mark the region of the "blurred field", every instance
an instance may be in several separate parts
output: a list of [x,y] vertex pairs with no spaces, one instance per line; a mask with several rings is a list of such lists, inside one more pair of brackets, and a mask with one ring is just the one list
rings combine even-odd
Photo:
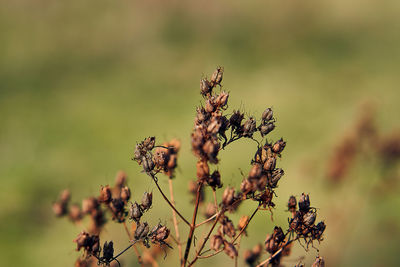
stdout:
[[[135,142],[154,134],[160,142],[177,136],[182,142],[176,186],[176,192],[186,192],[187,182],[195,177],[195,159],[190,150],[190,137],[196,106],[200,104],[199,81],[202,75],[209,75],[218,64],[225,67],[224,88],[230,91],[230,108],[240,107],[250,114],[259,114],[267,107],[272,106],[278,119],[277,128],[272,135],[275,139],[282,136],[289,142],[280,163],[286,174],[277,191],[275,222],[269,221],[269,214],[258,214],[242,247],[252,246],[272,230],[275,223],[286,227],[288,214],[284,212],[286,201],[291,194],[310,193],[312,204],[319,208],[319,218],[325,218],[327,228],[325,240],[319,247],[329,266],[398,266],[400,262],[398,250],[400,243],[399,187],[394,185],[389,192],[378,194],[372,189],[380,175],[373,166],[360,161],[343,185],[335,186],[326,181],[324,170],[335,142],[354,121],[360,102],[371,101],[377,106],[377,123],[383,133],[399,126],[400,70],[400,2],[396,1],[248,1],[241,3],[229,1],[186,2],[182,1],[30,1],[0,1],[0,175],[2,190],[0,197],[0,248],[3,266],[71,266],[78,255],[72,241],[80,230],[65,220],[56,220],[51,213],[51,205],[62,188],[70,188],[75,201],[98,192],[99,186],[113,183],[115,173],[121,169],[127,171],[134,199],[140,199],[144,190],[156,190],[151,182],[131,159]],[[239,186],[241,179],[240,170],[248,171],[250,158],[255,148],[253,142],[243,140],[221,153],[222,165],[220,169],[224,184]],[[310,264],[317,253],[312,249],[308,254],[297,244],[293,255],[287,259],[286,266],[293,266],[301,255],[307,255],[303,262]],[[155,206],[152,211],[171,225],[166,205],[155,191]],[[116,250],[123,249],[126,239],[122,227],[114,224],[105,233],[118,233]],[[176,204],[187,214],[191,212],[187,206],[189,194],[179,193]],[[231,266],[231,262],[220,256],[212,260],[213,264]],[[172,254],[166,261],[160,260],[161,266],[173,265],[177,258]],[[133,254],[123,256],[123,261],[132,265],[135,261]],[[244,215],[253,208],[251,204],[240,209]],[[198,266],[205,266],[211,261],[203,260]]]

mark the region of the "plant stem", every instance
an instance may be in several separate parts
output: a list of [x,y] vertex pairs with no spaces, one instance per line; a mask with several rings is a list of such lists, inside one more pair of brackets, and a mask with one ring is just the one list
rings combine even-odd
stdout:
[[184,258],[182,265],[183,266],[185,266],[188,258],[192,241],[194,233],[196,226],[196,220],[198,209],[200,203],[200,199],[201,191],[203,185],[203,181],[200,181],[197,190],[195,206],[192,219],[192,222],[190,226],[190,229],[186,245],[185,253]]
[[[178,248],[179,256],[180,263],[182,264],[182,246],[180,242],[180,236],[178,224],[176,216],[176,213],[174,209],[172,209],[173,218],[173,222],[175,230],[176,236],[176,240]],[[174,196],[173,189],[172,179],[168,179],[169,183],[169,189],[170,193],[171,203],[175,206]]]
[[190,226],[191,225],[175,207],[169,200],[162,190],[158,183],[158,182],[154,174],[150,173],[148,173],[152,178],[156,185],[159,191],[162,195],[165,200],[168,204],[176,213],[186,224]]
[[212,216],[209,218],[205,220],[200,223],[199,222],[196,226],[196,228],[200,226],[213,220],[218,214],[218,212],[216,213]]

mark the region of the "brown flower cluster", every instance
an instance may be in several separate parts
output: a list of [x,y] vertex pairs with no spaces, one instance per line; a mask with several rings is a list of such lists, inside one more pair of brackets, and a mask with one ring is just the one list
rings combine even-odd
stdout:
[[[144,173],[150,177],[159,192],[171,210],[174,227],[174,234],[164,225],[160,223],[151,228],[148,222],[143,219],[143,215],[149,211],[153,204],[153,193],[145,192],[139,202],[130,202],[132,192],[126,184],[126,176],[123,172],[118,173],[114,187],[102,186],[98,197],[91,197],[84,200],[81,208],[77,205],[69,205],[70,195],[68,191],[63,192],[53,207],[55,214],[61,216],[68,214],[73,221],[79,223],[86,214],[91,218],[91,224],[87,231],[82,231],[74,241],[78,250],[84,249],[86,257],[77,260],[76,266],[89,266],[96,259],[98,264],[109,265],[119,263],[117,258],[132,246],[141,265],[148,264],[158,266],[155,259],[159,252],[167,247],[172,248],[167,241],[169,237],[175,242],[180,267],[193,266],[198,260],[209,258],[223,252],[237,264],[240,252],[240,243],[243,237],[247,235],[247,228],[257,213],[265,212],[269,214],[275,206],[272,200],[285,171],[276,166],[287,144],[282,138],[274,142],[268,139],[268,134],[276,128],[274,114],[272,108],[267,108],[257,120],[255,116],[247,116],[240,109],[227,113],[229,94],[222,87],[224,68],[218,67],[210,77],[201,79],[200,84],[200,93],[204,101],[202,105],[196,109],[196,116],[191,137],[192,151],[197,158],[196,169],[197,180],[189,182],[189,190],[192,196],[193,214],[190,220],[180,211],[174,200],[173,184],[180,142],[175,139],[157,146],[155,137],[146,138],[135,146],[133,158],[143,169]],[[275,226],[272,234],[267,236],[264,248],[259,244],[244,252],[244,262],[252,266],[279,266],[282,257],[288,255],[294,240],[305,239],[307,246],[315,240],[321,241],[325,226],[324,221],[315,225],[316,209],[310,207],[309,196],[303,193],[298,202],[294,196],[289,199],[288,208],[292,215],[289,224],[289,228],[285,233],[280,226]],[[257,144],[248,174],[240,183],[239,189],[230,185],[223,187],[223,176],[218,169],[220,150],[227,149],[228,145],[242,138],[252,139]],[[131,243],[125,250],[114,256],[114,242],[105,242],[101,250],[100,245],[100,237],[103,226],[106,222],[106,213],[110,214],[112,220],[123,225]],[[239,205],[248,200],[252,201],[257,205],[252,214],[242,215],[237,223],[228,216],[239,211]],[[157,178],[160,173],[168,176],[169,198],[165,193]],[[194,235],[198,228],[209,226],[201,239],[196,242],[196,250],[191,252],[191,248],[200,235]],[[197,222],[201,208],[204,212],[204,221]],[[203,207],[204,201],[209,199],[208,192],[212,193],[213,200]],[[188,227],[187,236],[181,236],[181,227]],[[270,257],[260,263],[262,253],[269,253]],[[143,252],[139,251],[136,245],[142,245]],[[131,231],[127,226],[127,222],[132,224]],[[204,250],[207,244],[211,250]],[[216,194],[221,188],[221,195]]]

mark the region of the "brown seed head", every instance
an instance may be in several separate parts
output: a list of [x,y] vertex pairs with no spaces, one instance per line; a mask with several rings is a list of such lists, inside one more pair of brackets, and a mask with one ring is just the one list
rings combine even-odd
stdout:
[[111,202],[112,198],[111,190],[109,186],[108,185],[106,186],[102,186],[100,191],[100,195],[98,199],[100,203],[105,203],[107,204]]

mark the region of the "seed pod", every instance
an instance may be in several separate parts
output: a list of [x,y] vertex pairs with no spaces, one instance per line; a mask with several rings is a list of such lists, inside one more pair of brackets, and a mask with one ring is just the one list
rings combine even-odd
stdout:
[[149,151],[153,149],[155,145],[155,137],[150,137],[146,138],[143,142],[143,147],[148,151]]
[[141,162],[142,158],[142,148],[141,144],[138,144],[135,146],[134,155],[133,159],[139,162]]
[[221,178],[219,171],[218,172],[217,170],[212,173],[210,178],[207,181],[208,185],[212,187],[215,191],[216,188],[220,188],[222,187]]
[[69,217],[73,222],[80,221],[82,218],[82,214],[81,210],[79,206],[75,204],[74,204],[72,205],[71,206],[69,212]]
[[200,179],[205,179],[209,177],[209,167],[206,161],[200,160],[202,161],[198,161],[196,166],[197,168],[197,178]]
[[207,79],[201,79],[200,82],[200,89],[201,95],[206,96],[206,95],[211,93],[212,89],[212,87],[210,83]]
[[106,204],[110,203],[112,199],[111,190],[109,186],[108,185],[104,187],[102,185],[99,198],[99,202],[102,203],[106,203]]
[[53,202],[52,210],[53,208],[53,213],[58,217],[60,217],[66,215],[67,211],[66,205],[60,202],[55,202],[54,204]]
[[129,218],[130,220],[134,220],[135,222],[139,222],[143,214],[141,208],[137,202],[133,203],[131,203],[129,210]]
[[284,149],[286,145],[286,142],[281,138],[280,140],[276,141],[277,142],[273,145],[272,150],[276,153],[281,153]]
[[227,255],[233,259],[234,258],[238,256],[238,253],[235,247],[232,243],[230,243],[225,240],[224,243],[224,251]]
[[146,173],[150,173],[153,170],[155,165],[151,156],[144,156],[143,158],[142,156],[142,160],[143,168]]
[[257,163],[255,163],[252,165],[252,169],[251,169],[249,174],[249,178],[255,178],[255,179],[260,177],[262,173],[262,168],[261,164]]
[[269,157],[265,162],[263,166],[264,170],[267,171],[271,171],[275,169],[276,165],[276,158],[274,157]]
[[159,224],[153,228],[150,234],[151,239],[153,243],[161,243],[168,238],[170,231],[167,227],[160,224]]
[[66,189],[62,191],[59,198],[62,203],[68,203],[70,199],[71,195],[69,190],[67,189]]
[[271,122],[264,125],[261,125],[260,130],[260,132],[262,136],[263,137],[275,129],[275,124]]
[[152,204],[152,193],[145,192],[142,197],[141,204],[141,208],[144,210],[149,210],[151,208]]
[[123,201],[125,202],[129,200],[131,195],[130,189],[126,186],[125,186],[121,188],[121,192],[120,196]]
[[114,254],[113,242],[111,240],[108,244],[107,241],[104,243],[103,250],[103,258],[107,261],[113,260]]
[[215,106],[213,102],[213,100],[214,99],[210,98],[206,100],[205,105],[205,110],[207,113],[211,113],[215,111]]
[[164,169],[165,164],[166,166],[167,155],[166,151],[163,149],[157,149],[154,154],[154,162],[157,167],[161,169]]
[[210,240],[210,247],[211,249],[216,251],[220,249],[220,248],[224,242],[224,240],[222,236],[220,235],[213,235]]
[[96,210],[98,208],[99,204],[97,199],[93,197],[89,197],[89,198],[83,200],[82,203],[82,212],[85,214],[89,214]]
[[315,261],[312,265],[312,267],[323,267],[325,266],[325,262],[323,258],[318,256]]
[[134,236],[135,239],[138,240],[142,239],[146,237],[149,231],[149,227],[147,222],[143,222],[145,223],[138,223],[138,225],[135,231]]
[[256,120],[252,117],[251,117],[244,123],[243,130],[243,136],[248,137],[252,137],[254,132],[256,131]]
[[316,213],[315,211],[311,209],[312,210],[310,210],[306,213],[303,215],[303,221],[305,226],[309,227],[313,225],[316,219]]
[[228,187],[224,190],[222,198],[222,202],[224,206],[229,206],[234,203],[235,198],[234,200],[235,189],[231,187]]
[[305,212],[307,212],[309,210],[310,206],[310,202],[309,195],[307,194],[302,193],[302,194],[299,200],[299,207],[300,211]]
[[219,107],[223,107],[227,105],[229,94],[227,92],[223,91],[217,96],[216,101],[216,103]]
[[234,110],[232,115],[231,116],[229,120],[230,124],[235,127],[238,128],[241,126],[241,123],[244,117],[244,114],[242,113],[239,112],[241,111],[236,111]]
[[295,212],[297,208],[297,204],[296,197],[294,196],[290,196],[288,203],[288,210],[291,212]]
[[270,182],[270,186],[273,188],[275,188],[277,185],[279,181],[284,174],[284,171],[280,168],[273,171]]
[[271,108],[267,108],[263,113],[262,116],[262,120],[264,121],[268,121],[272,120],[273,116],[273,112]]
[[210,81],[211,79],[211,83],[214,87],[216,85],[220,85],[221,82],[223,77],[223,73],[224,69],[221,67],[217,67],[217,68],[212,75]]
[[236,235],[236,231],[233,223],[228,217],[224,217],[224,218],[222,222],[222,232],[226,235],[232,238]]

